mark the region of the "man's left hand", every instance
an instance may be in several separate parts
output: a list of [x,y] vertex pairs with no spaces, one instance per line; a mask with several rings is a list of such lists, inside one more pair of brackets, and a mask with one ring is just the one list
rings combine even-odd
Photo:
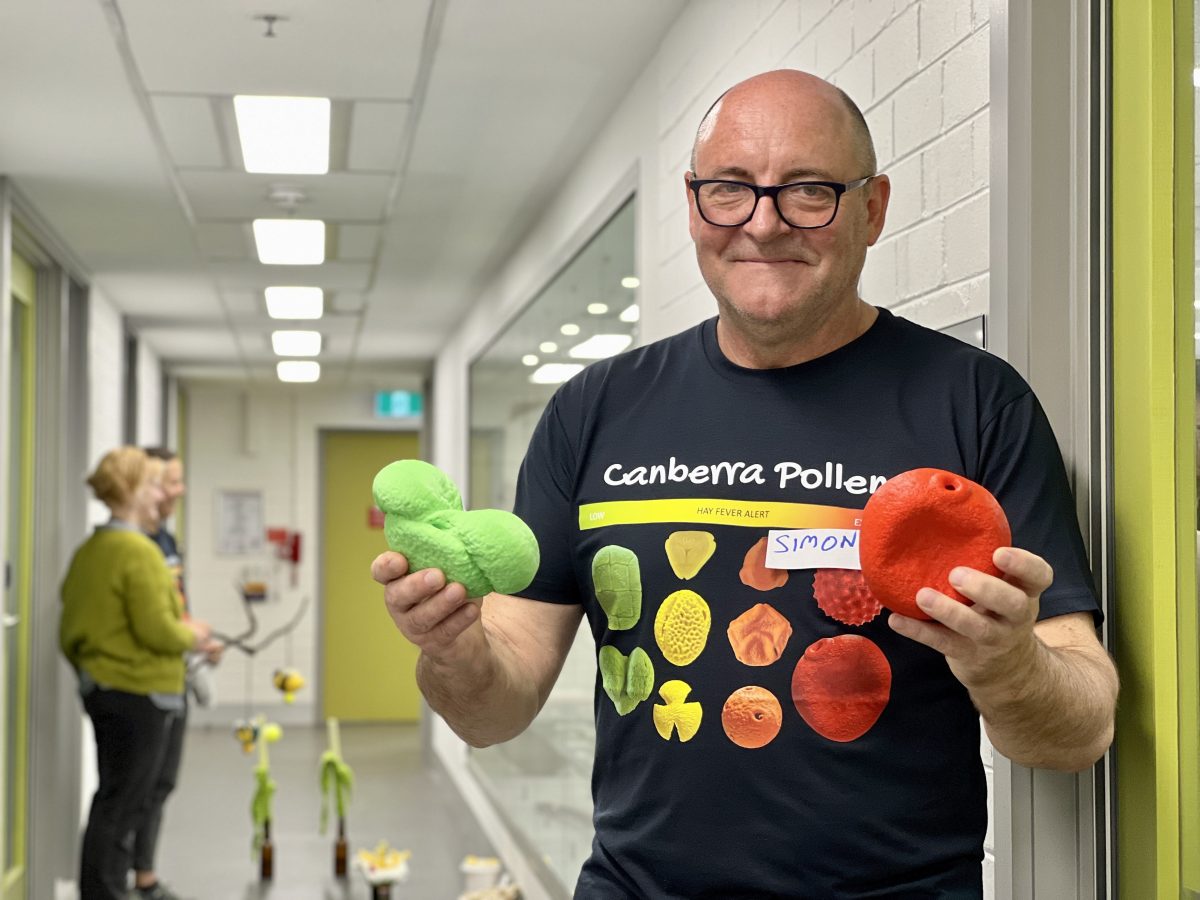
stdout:
[[894,613],[889,618],[889,624],[896,632],[926,645],[944,654],[955,677],[968,688],[988,687],[1029,669],[1042,645],[1034,633],[1041,595],[1052,583],[1053,573],[1049,564],[1039,556],[1017,548],[1005,547],[994,551],[993,562],[1004,575],[1003,579],[966,567],[955,567],[948,576],[952,586],[976,605],[968,606],[930,588],[923,588],[915,595],[918,606],[935,621],[926,622]]

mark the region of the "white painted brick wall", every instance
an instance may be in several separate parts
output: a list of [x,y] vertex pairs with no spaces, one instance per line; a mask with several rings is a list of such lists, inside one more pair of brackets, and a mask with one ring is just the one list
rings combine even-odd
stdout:
[[137,383],[137,442],[139,446],[156,446],[163,443],[164,429],[162,419],[162,371],[161,364],[156,354],[143,342],[139,341],[138,348]]
[[[715,314],[715,304],[699,274],[687,229],[686,198],[682,179],[698,119],[722,91],[749,75],[783,66],[804,69],[835,82],[861,105],[874,138],[880,169],[892,178],[893,192],[888,225],[868,257],[860,288],[865,299],[933,328],[988,312],[988,139],[989,3],[981,0],[691,0],[663,39],[658,53],[576,167],[576,178],[549,204],[544,217],[484,291],[475,312],[439,358],[439,383],[453,389],[442,393],[435,421],[463,423],[466,398],[461,375],[473,351],[495,332],[508,312],[531,298],[517,287],[535,282],[547,259],[585,223],[621,174],[638,167],[638,252],[643,341],[653,341]],[[984,867],[986,895],[993,896],[993,838],[989,829]],[[444,730],[437,743],[449,765],[462,765]],[[590,679],[595,668],[590,664],[567,667],[564,678]],[[991,753],[985,742],[983,757],[991,795]],[[457,457],[439,452],[439,465],[458,465]],[[462,436],[448,432],[438,446],[448,446]]]
[[[88,342],[89,364],[89,471],[94,468],[104,454],[123,443],[124,422],[122,372],[123,336],[120,314],[94,284],[89,293],[89,327]],[[108,509],[93,499],[89,499],[88,519],[91,526],[108,520]]]
[[[988,311],[988,88],[989,46],[986,3],[943,0],[793,0],[757,6],[760,24],[751,36],[727,59],[709,55],[707,69],[685,51],[699,31],[722,35],[746,26],[746,5],[707,0],[690,4],[663,45],[658,71],[660,117],[672,117],[659,134],[660,181],[653,185],[661,208],[653,255],[642,264],[653,268],[663,314],[649,318],[676,328],[712,314],[714,304],[700,280],[687,235],[680,176],[700,115],[720,92],[747,75],[777,67],[800,67],[835,82],[861,106],[873,133],[880,169],[892,178],[893,194],[887,229],[869,254],[861,285],[865,299],[935,328],[948,325]],[[989,827],[984,868],[986,895],[992,896],[994,885],[993,835]],[[991,753],[985,742],[984,758],[991,807]],[[686,97],[689,116],[677,118]],[[646,341],[662,336],[644,328]],[[787,23],[797,24],[789,37]]]

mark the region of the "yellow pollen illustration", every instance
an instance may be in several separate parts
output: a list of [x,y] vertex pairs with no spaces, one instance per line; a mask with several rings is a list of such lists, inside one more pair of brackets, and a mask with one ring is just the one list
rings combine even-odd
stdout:
[[656,615],[654,626],[655,638],[665,658],[674,665],[683,666],[692,663],[705,648],[711,624],[711,614],[707,602],[696,592],[684,589],[673,593],[662,602]]
[[703,531],[676,531],[669,535],[664,544],[669,563],[676,576],[682,580],[689,580],[695,576],[712,556],[716,547],[715,537],[710,533]]
[[660,686],[659,693],[665,704],[656,704],[653,709],[653,717],[655,728],[664,740],[669,740],[673,730],[677,732],[681,742],[687,742],[696,734],[700,726],[702,717],[702,705],[698,702],[685,702],[692,689],[688,684],[680,680],[671,680]]

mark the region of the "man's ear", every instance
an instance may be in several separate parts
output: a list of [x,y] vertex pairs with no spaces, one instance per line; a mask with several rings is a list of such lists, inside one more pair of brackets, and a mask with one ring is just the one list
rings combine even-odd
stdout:
[[699,223],[699,218],[698,211],[696,207],[696,200],[694,192],[690,188],[690,184],[695,178],[695,173],[687,170],[684,175],[685,192],[687,196],[689,215],[688,219],[689,223],[689,233],[694,242],[697,235],[697,230]]
[[880,174],[874,177],[870,183],[866,186],[869,192],[867,202],[868,224],[868,246],[874,245],[878,239],[885,225],[886,215],[890,197],[890,180],[887,175]]

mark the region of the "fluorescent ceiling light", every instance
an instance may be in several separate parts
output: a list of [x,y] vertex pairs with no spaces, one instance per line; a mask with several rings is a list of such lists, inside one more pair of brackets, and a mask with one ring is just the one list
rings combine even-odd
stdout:
[[621,286],[628,289],[635,289],[640,286],[640,279],[636,276],[626,276],[621,279]]
[[640,315],[640,309],[637,304],[633,304],[621,312],[619,316],[620,321],[627,323],[635,323],[639,321]]
[[277,363],[277,375],[280,380],[286,382],[316,382],[320,376],[320,365],[317,361],[286,360]]
[[523,365],[531,367],[538,365],[539,359],[535,354],[525,354],[522,358]]
[[323,289],[316,287],[282,286],[274,286],[265,288],[265,297],[268,315],[276,319],[320,319],[323,314]]
[[272,344],[275,354],[282,356],[315,356],[319,354],[321,349],[321,333],[316,331],[296,330],[280,330],[272,332]]
[[633,337],[627,334],[599,334],[591,337],[579,344],[571,348],[568,352],[572,358],[583,359],[599,359],[613,356],[627,348],[632,343]]
[[595,303],[588,304],[587,309],[587,313],[594,315],[602,315],[608,312],[608,308],[607,304],[597,302]]
[[561,326],[560,330],[563,335],[570,336],[574,336],[580,334],[580,328],[577,324],[567,323]]
[[265,264],[298,265],[317,265],[324,262],[325,250],[325,223],[321,220],[293,219],[255,219],[252,224],[259,260]]
[[330,99],[321,98],[238,95],[233,100],[245,171],[252,173],[298,174],[326,174],[329,168],[330,122]]
[[539,344],[539,350],[543,353],[551,354],[556,352],[558,348],[557,343],[550,341],[545,341]]
[[556,384],[564,382],[583,369],[583,364],[561,363],[548,363],[542,365],[532,373],[529,379],[531,383],[540,384]]

